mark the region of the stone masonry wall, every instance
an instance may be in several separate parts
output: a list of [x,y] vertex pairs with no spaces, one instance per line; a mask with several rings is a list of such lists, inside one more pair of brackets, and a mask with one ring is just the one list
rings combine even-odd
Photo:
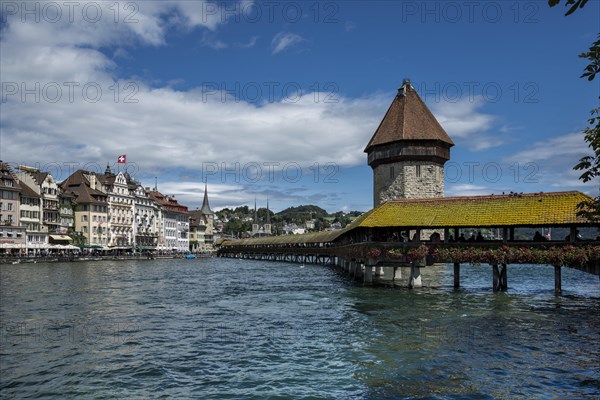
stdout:
[[[374,205],[375,207],[384,202],[390,200],[404,198],[421,198],[444,197],[444,170],[442,165],[425,161],[402,161],[400,162],[390,163],[377,166],[374,170]],[[420,177],[417,176],[417,166],[420,166]]]

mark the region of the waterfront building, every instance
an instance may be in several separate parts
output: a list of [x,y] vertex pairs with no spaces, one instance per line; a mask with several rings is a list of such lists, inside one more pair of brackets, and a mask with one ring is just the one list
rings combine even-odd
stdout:
[[108,242],[108,197],[106,193],[102,191],[102,185],[97,178],[97,173],[81,170],[77,170],[64,181],[60,186],[63,191],[73,196],[73,200],[75,205],[74,210],[75,233],[82,239],[80,244],[89,247],[102,247],[107,246]]
[[128,174],[121,172],[117,174],[112,173],[108,165],[105,173],[96,175],[98,179],[102,184],[102,191],[106,193],[108,201],[108,246],[121,249],[131,249],[134,243],[134,208],[135,198],[132,191],[130,191],[130,187],[135,186]]
[[6,163],[0,161],[0,225],[7,226],[19,226],[19,214],[20,199],[19,195],[21,190],[18,179],[11,167]]
[[38,254],[44,249],[49,248],[49,239],[47,226],[43,225],[42,217],[43,213],[41,187],[35,184],[32,178],[24,176],[24,180],[20,180],[21,193],[20,194],[20,224],[25,228],[26,242],[26,246],[30,254]]
[[21,171],[16,175],[20,181],[25,182],[31,187],[39,187],[39,192],[36,188],[35,191],[41,195],[41,204],[42,222],[48,233],[60,233],[60,226],[61,222],[59,200],[58,196],[59,186],[51,174],[47,172],[42,172],[36,168],[24,166],[17,167]]
[[74,197],[71,193],[66,193],[61,190],[59,192],[60,220],[60,235],[68,235],[72,234],[75,230],[74,211],[75,206],[74,201]]
[[368,154],[368,164],[373,168],[374,198],[374,208],[386,201],[404,198],[428,198],[444,196],[444,163],[450,159],[450,149],[454,144],[409,81],[405,80],[385,115],[364,151]]
[[150,188],[145,189],[138,183],[133,190],[134,202],[134,234],[135,246],[138,251],[154,250],[158,247],[159,229],[159,206],[149,194]]
[[289,224],[285,224],[282,228],[282,233],[287,235],[288,234],[302,234],[306,233],[307,228],[303,227],[299,227],[297,224],[293,223]]
[[189,231],[190,227],[189,220],[190,218],[188,208],[178,203],[174,196],[170,196],[164,195],[155,189],[147,193],[159,206],[160,222],[162,226],[162,232],[160,232],[158,250],[185,252],[189,251]]
[[190,250],[193,252],[213,251],[214,237],[214,222],[215,214],[211,209],[209,203],[207,191],[207,185],[206,182],[202,207],[198,210],[190,211]]
[[26,232],[25,227],[13,225],[0,225],[0,254],[17,255],[26,255]]
[[0,162],[0,254],[23,254],[25,250],[26,240],[25,227],[21,226],[20,219],[20,198],[21,186],[17,177],[11,167],[6,163]]

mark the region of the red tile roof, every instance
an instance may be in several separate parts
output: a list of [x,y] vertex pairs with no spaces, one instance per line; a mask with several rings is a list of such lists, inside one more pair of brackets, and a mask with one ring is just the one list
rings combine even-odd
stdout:
[[440,141],[452,146],[455,144],[442,127],[413,87],[407,80],[399,90],[398,94],[394,99],[377,129],[365,149],[365,153],[369,151],[371,147],[400,141],[411,140],[415,140],[419,141],[428,140]]

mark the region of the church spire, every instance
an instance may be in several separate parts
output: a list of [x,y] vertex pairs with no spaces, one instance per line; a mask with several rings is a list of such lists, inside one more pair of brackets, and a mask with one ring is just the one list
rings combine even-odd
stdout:
[[255,195],[254,208],[254,224],[258,224],[258,217],[257,208],[256,197]]
[[270,225],[270,219],[269,202],[268,198],[267,196],[267,200],[266,209],[267,207],[266,216],[266,224]]
[[207,190],[207,181],[205,178],[205,189],[203,203],[201,209],[201,213],[205,215],[213,215],[214,213],[210,208],[208,199]]

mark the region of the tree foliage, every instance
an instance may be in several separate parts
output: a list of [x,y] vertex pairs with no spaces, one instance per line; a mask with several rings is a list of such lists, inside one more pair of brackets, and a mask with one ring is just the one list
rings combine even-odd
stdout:
[[[579,162],[573,169],[583,171],[580,178],[583,182],[593,181],[595,179],[600,179],[600,107],[592,110],[592,116],[589,120],[590,127],[584,130],[585,140],[589,143],[589,147],[592,149],[593,155],[581,158]],[[600,193],[592,200],[586,201],[579,204],[579,214],[591,221],[600,222]]]
[[598,39],[593,43],[588,52],[582,53],[578,56],[585,59],[587,59],[590,63],[585,67],[583,75],[582,73],[581,78],[587,78],[589,82],[595,78],[596,74],[600,73],[600,33]]
[[[567,0],[564,6],[569,8],[565,14],[565,16],[567,16],[573,13],[579,8],[583,8],[588,1],[589,0]],[[550,7],[553,7],[557,5],[562,1],[560,0],[549,0],[548,2]]]
[[[586,156],[580,159],[578,164],[573,168],[582,172],[579,179],[585,182],[589,182],[595,179],[600,179],[600,107],[591,110],[591,117],[588,121],[589,125],[584,131],[585,139],[592,151],[592,155]],[[590,46],[589,51],[580,54],[579,57],[586,59],[589,63],[580,77],[592,82],[600,70],[600,33],[598,39]],[[579,204],[579,215],[584,217],[591,221],[600,222],[600,187],[597,196],[592,200],[585,201]],[[584,7],[589,0],[566,0],[565,5],[568,9],[565,15],[567,16]],[[549,7],[553,7],[559,4],[562,0],[548,0]]]

